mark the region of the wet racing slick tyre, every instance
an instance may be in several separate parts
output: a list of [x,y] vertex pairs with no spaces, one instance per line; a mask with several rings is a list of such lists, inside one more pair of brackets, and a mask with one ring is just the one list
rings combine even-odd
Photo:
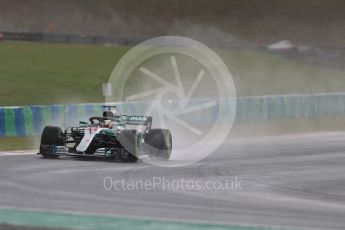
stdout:
[[40,151],[41,155],[45,158],[58,158],[58,156],[48,152],[45,150],[43,148],[44,145],[49,146],[59,146],[63,145],[63,140],[62,129],[58,127],[52,126],[46,126],[43,130],[41,138]]
[[166,129],[152,129],[146,134],[145,139],[146,152],[147,150],[149,155],[149,156],[155,158],[164,159],[166,160],[170,158],[172,150],[172,136],[170,130]]

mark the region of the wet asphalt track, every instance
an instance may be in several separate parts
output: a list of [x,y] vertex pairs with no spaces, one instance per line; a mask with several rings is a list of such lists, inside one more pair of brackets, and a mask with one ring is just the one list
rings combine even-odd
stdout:
[[[290,227],[318,229],[345,229],[345,133],[324,133],[283,136],[279,137],[232,140],[222,146],[209,158],[190,166],[175,168],[160,168],[144,162],[133,164],[99,161],[84,161],[66,157],[56,160],[43,159],[35,155],[0,155],[0,206],[70,211],[94,214],[104,214],[118,216],[150,217],[156,219],[173,219],[197,222],[210,222],[232,224],[242,224],[270,226]],[[187,189],[181,186],[168,189],[167,184],[152,186],[147,190],[139,188],[133,191],[117,190],[106,191],[103,185],[105,176],[117,180],[124,179],[126,183],[140,180],[147,181],[162,179],[172,184],[176,180],[194,181],[203,185],[207,181],[232,182],[236,176],[241,183],[237,191],[231,190],[227,190],[207,189],[201,191],[194,185]]]

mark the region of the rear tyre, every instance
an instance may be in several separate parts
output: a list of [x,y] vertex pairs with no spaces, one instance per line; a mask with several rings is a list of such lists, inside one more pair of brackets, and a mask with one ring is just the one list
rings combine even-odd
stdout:
[[63,137],[61,128],[53,126],[46,126],[43,131],[42,134],[41,138],[40,151],[41,155],[45,158],[58,158],[58,156],[44,150],[43,145],[50,146],[59,146],[63,145]]
[[121,156],[121,159],[126,162],[136,162],[138,161],[139,151],[137,132],[136,130],[125,130],[121,132],[117,138],[117,139],[123,148],[123,152]]
[[152,157],[166,160],[170,158],[172,150],[172,136],[170,130],[166,129],[151,129],[145,137],[145,142],[146,150],[147,150],[150,157]]

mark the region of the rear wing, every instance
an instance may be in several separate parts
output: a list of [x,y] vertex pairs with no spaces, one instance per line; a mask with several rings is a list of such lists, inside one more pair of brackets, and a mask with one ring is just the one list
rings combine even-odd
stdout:
[[152,117],[148,116],[127,116],[126,124],[127,122],[127,124],[140,125],[145,125],[151,127],[152,121]]
[[146,126],[145,130],[150,130],[152,125],[152,117],[148,116],[126,116],[126,121],[125,121],[127,125],[132,125],[137,126],[141,125],[142,126]]

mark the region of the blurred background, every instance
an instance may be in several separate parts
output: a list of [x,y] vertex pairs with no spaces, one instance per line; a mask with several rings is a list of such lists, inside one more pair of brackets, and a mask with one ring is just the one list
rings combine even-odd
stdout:
[[[102,84],[106,82],[118,60],[133,46],[149,38],[166,35],[185,36],[201,42],[212,48],[223,60],[233,75],[238,97],[237,120],[243,128],[233,131],[233,135],[247,135],[248,127],[254,128],[264,135],[305,131],[339,130],[343,121],[345,98],[343,94],[345,87],[345,38],[344,15],[345,3],[341,0],[325,1],[321,0],[303,1],[291,0],[236,1],[220,0],[215,1],[201,0],[176,1],[142,0],[133,1],[117,0],[72,0],[16,0],[10,1],[0,0],[0,107],[0,136],[7,137],[0,139],[7,143],[10,137],[25,137],[39,134],[43,126],[55,119],[54,115],[60,108],[52,108],[51,105],[73,105],[83,103],[103,103]],[[80,109],[62,107],[62,113],[88,115],[82,105]],[[7,106],[25,106],[14,109]],[[97,113],[98,109],[88,109]],[[18,147],[31,147],[25,144]],[[19,146],[16,138],[14,145]],[[2,148],[11,148],[6,144]]]

